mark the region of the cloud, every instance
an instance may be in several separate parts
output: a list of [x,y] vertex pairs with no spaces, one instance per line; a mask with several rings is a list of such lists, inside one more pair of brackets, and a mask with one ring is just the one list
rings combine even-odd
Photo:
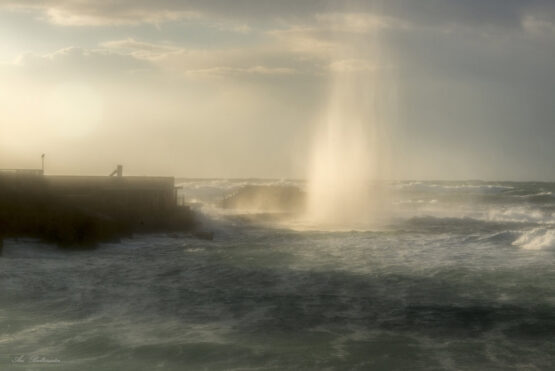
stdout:
[[[108,78],[125,79],[126,76],[132,78],[140,76],[159,74],[174,80],[182,78],[205,79],[223,78],[238,79],[250,79],[293,76],[302,72],[293,65],[280,65],[277,56],[265,50],[254,49],[248,50],[240,49],[218,50],[190,49],[167,43],[150,43],[129,38],[120,40],[113,40],[100,43],[98,48],[91,49],[76,47],[63,48],[53,52],[44,54],[32,53],[24,53],[18,56],[12,64],[0,65],[0,72],[30,76],[40,79],[67,79],[82,78],[91,79]],[[282,61],[288,59],[281,54]]]
[[327,13],[319,13],[315,15],[315,19],[318,25],[327,29],[333,32],[358,33],[367,33],[389,28],[407,28],[410,26],[407,22],[400,19],[385,15],[381,15],[368,12],[351,13],[349,12],[329,12]]
[[334,72],[344,72],[348,73],[359,72],[373,72],[382,67],[375,64],[369,62],[368,60],[352,58],[353,59],[345,59],[334,61],[329,64],[329,69]]
[[[227,26],[227,30],[235,28],[239,32],[246,32],[252,27],[248,24],[284,19],[291,23],[309,19],[317,14],[328,13],[370,13],[376,18],[369,23],[381,23],[386,19],[394,19],[415,25],[441,27],[460,25],[475,27],[520,27],[521,21],[527,15],[549,15],[552,19],[555,12],[555,3],[551,0],[422,0],[418,1],[410,0],[372,1],[366,0],[279,0],[160,0],[156,1],[144,0],[109,0],[105,1],[87,0],[44,0],[39,2],[32,0],[5,0],[0,3],[0,7],[13,10],[38,12],[43,19],[56,25],[71,26],[134,25],[142,23],[160,24],[164,22],[188,19],[205,18],[231,21],[235,26]],[[369,19],[362,20],[351,18],[353,28],[366,27]]]
[[49,0],[38,2],[30,0],[1,2],[0,7],[14,11],[34,11],[38,13],[38,17],[56,25],[67,26],[96,26],[119,25],[134,25],[144,23],[156,24],[184,19],[190,19],[198,17],[198,13],[185,7],[179,6],[177,2],[173,4],[169,1],[164,2],[132,1],[99,1],[85,0],[81,1],[69,0]]
[[270,67],[257,65],[259,66],[241,67],[234,67],[220,66],[203,69],[199,69],[195,70],[193,69],[185,71],[185,75],[189,77],[198,77],[205,78],[203,77],[216,78],[226,77],[265,76],[285,76],[297,74],[296,70],[290,68],[278,67]]
[[[389,1],[375,7],[372,2],[352,1],[280,1],[278,6],[275,1],[234,1],[196,0],[182,1],[162,0],[155,2],[143,0],[129,0],[94,2],[90,0],[47,0],[39,2],[23,0],[19,1],[4,1],[0,5],[11,9],[30,9],[40,13],[50,22],[63,25],[92,25],[154,23],[194,17],[198,20],[214,17],[210,24],[217,29],[248,33],[257,32],[257,43],[214,49],[188,48],[173,42],[147,42],[132,38],[102,41],[97,49],[67,50],[56,56],[45,56],[44,64],[48,64],[48,58],[68,60],[80,58],[83,68],[99,68],[91,65],[97,62],[107,70],[123,66],[129,71],[155,68],[188,77],[247,77],[277,75],[317,75],[339,70],[368,70],[376,66],[376,59],[386,59],[390,49],[395,51],[395,60],[409,69],[426,68],[451,74],[457,67],[460,72],[476,64],[470,55],[487,57],[496,53],[505,58],[504,52],[490,46],[500,41],[524,45],[523,35],[532,38],[551,37],[554,33],[555,6],[546,1],[493,0],[489,1],[421,0],[418,7],[408,0]],[[494,56],[486,67],[480,66],[480,70],[489,68],[498,58]],[[264,22],[264,26],[256,29],[251,25],[257,22]]]
[[155,43],[141,41],[131,38],[126,39],[106,41],[99,44],[100,48],[105,49],[110,53],[115,53],[149,61],[158,68],[172,74],[192,78],[249,78],[279,76],[287,76],[303,74],[313,74],[315,69],[312,62],[300,60],[289,50],[283,50],[278,41],[273,39],[261,45],[256,45],[249,47],[242,47],[214,49],[188,48],[167,42]]
[[135,74],[140,73],[150,72],[154,69],[152,63],[129,56],[110,52],[106,50],[96,49],[88,49],[76,47],[68,47],[46,54],[26,53],[19,56],[14,63],[18,71],[28,75],[30,74],[36,77],[46,79],[69,78],[88,78],[109,77]]
[[[232,2],[224,0],[159,0],[155,1],[145,0],[108,0],[104,1],[88,0],[44,0],[39,2],[32,0],[7,0],[2,2],[0,6],[12,10],[27,11],[32,10],[40,12],[45,20],[55,24],[69,26],[132,25],[142,23],[159,23],[184,19],[196,18],[200,16],[215,17],[223,19],[250,20],[265,19],[286,16],[310,14],[313,10],[325,7],[327,1],[319,0],[305,0],[301,2],[290,0],[275,1],[267,0],[237,0]],[[246,32],[249,26],[240,23],[236,28],[240,32]]]
[[302,66],[290,60],[290,56],[280,52],[255,48],[247,49],[208,50],[202,49],[182,49],[178,51],[162,55],[156,60],[156,64],[162,69],[189,78],[235,78],[239,79],[246,78],[250,79],[277,76],[283,77],[302,74]]
[[169,54],[176,53],[181,53],[184,49],[169,43],[153,43],[141,41],[138,41],[132,38],[128,38],[121,40],[113,40],[100,43],[100,47],[106,49],[122,54],[132,55],[133,57],[141,59],[148,59],[153,60],[161,58]]
[[540,15],[527,15],[522,20],[522,28],[527,32],[533,35],[538,36],[546,36],[551,37],[555,36],[555,20],[551,20],[547,17],[543,17]]
[[97,12],[87,13],[74,12],[70,9],[58,8],[53,7],[45,10],[46,17],[50,23],[65,26],[94,26],[117,25],[134,25],[142,23],[147,23],[158,24],[177,20],[198,18],[198,14],[194,12],[178,11],[168,11],[164,10],[154,11],[149,11],[141,9],[133,10],[114,14],[96,13]]
[[332,54],[334,50],[338,47],[337,43],[331,39],[331,35],[329,31],[315,27],[305,26],[292,26],[287,28],[268,31],[266,34],[278,42],[280,48],[289,52],[310,56],[323,57]]

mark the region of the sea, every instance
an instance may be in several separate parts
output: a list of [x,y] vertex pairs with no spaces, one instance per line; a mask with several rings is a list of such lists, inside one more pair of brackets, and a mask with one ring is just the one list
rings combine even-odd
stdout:
[[555,183],[466,181],[387,181],[388,214],[378,226],[330,228],[301,222],[293,215],[265,210],[222,209],[221,201],[248,185],[305,188],[304,181],[245,179],[180,179],[179,200],[192,205],[206,229],[214,232],[213,240],[201,239],[186,233],[137,235],[116,243],[106,243],[93,250],[66,250],[31,239],[6,239],[0,261],[0,370],[551,370],[555,369]]

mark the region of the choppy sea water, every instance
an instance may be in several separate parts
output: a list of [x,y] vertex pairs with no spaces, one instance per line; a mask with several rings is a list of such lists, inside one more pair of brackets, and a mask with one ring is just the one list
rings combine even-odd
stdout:
[[[393,214],[387,227],[373,230],[299,230],[269,219],[218,211],[217,200],[247,184],[264,184],[268,181],[183,180],[183,195],[204,213],[207,224],[217,232],[213,241],[195,239],[186,235],[143,235],[115,244],[105,244],[93,251],[70,252],[27,239],[6,240],[0,263],[0,370],[258,370],[308,369],[313,370],[552,370],[555,357],[555,183],[460,182],[402,182],[389,184]],[[272,182],[303,187],[299,182]]]

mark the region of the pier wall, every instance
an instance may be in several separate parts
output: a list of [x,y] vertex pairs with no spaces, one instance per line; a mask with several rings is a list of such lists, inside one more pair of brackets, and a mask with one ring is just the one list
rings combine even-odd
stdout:
[[66,198],[67,201],[93,208],[112,209],[119,211],[123,211],[158,214],[167,212],[176,207],[176,197],[173,177],[123,177],[67,176],[44,176],[45,183],[50,192]]
[[141,233],[171,231],[192,231],[196,226],[191,209],[185,206],[179,207],[176,202],[176,193],[173,177],[113,177],[91,176],[47,176],[30,172],[0,172],[0,236],[34,236],[65,245],[77,245],[92,244],[136,232]]

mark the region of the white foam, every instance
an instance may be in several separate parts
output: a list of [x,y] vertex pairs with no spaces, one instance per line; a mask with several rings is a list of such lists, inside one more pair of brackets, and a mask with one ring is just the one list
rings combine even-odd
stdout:
[[553,193],[548,191],[542,191],[540,192],[528,194],[518,195],[513,195],[512,197],[523,199],[532,199],[538,197],[554,196],[553,195]]
[[555,229],[551,228],[535,228],[530,230],[523,233],[518,239],[513,242],[513,245],[523,247],[521,248],[532,250],[551,249],[555,248]]
[[487,219],[491,221],[504,222],[524,222],[546,224],[555,223],[555,215],[551,214],[545,213],[538,209],[534,209],[526,206],[519,206],[515,207],[493,208],[488,210],[488,214]]
[[514,187],[512,186],[496,184],[443,184],[424,182],[409,182],[407,183],[403,182],[401,183],[392,185],[392,188],[396,189],[415,188],[419,190],[426,190],[435,192],[444,190],[445,191],[455,191],[466,190],[485,191],[493,192],[498,191],[504,191],[514,189]]

